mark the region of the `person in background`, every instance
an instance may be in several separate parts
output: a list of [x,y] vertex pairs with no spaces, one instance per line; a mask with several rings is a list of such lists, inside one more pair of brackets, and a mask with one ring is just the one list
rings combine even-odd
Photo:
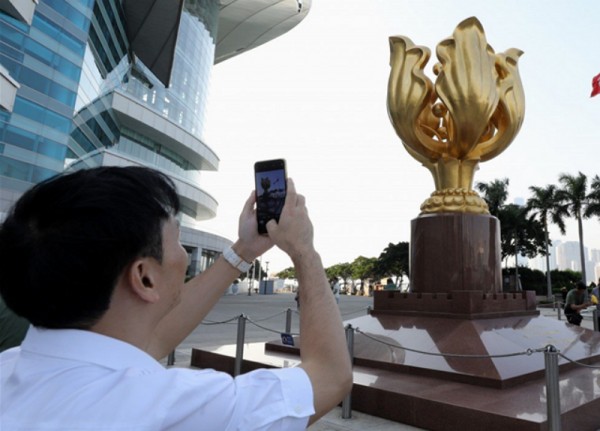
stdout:
[[330,281],[331,289],[337,304],[339,304],[340,293],[341,287],[339,281],[336,277],[332,277]]
[[594,287],[593,288],[591,292],[591,299],[592,303],[596,306],[596,310],[597,326],[596,326],[600,331],[600,277],[597,284],[596,283]]
[[592,305],[587,293],[587,287],[583,281],[580,281],[575,284],[575,287],[568,292],[565,303],[564,312],[568,322],[575,325],[580,326],[582,320],[581,311],[586,308]]
[[384,290],[396,290],[397,288],[392,278],[388,278],[384,287]]
[[[131,167],[101,167],[63,174],[35,185],[17,201],[0,228],[0,292],[9,308],[32,323],[21,345],[0,353],[0,423],[2,431],[22,429],[183,430],[302,430],[337,405],[352,388],[352,372],[341,318],[313,241],[313,227],[302,195],[296,193],[293,181],[288,179],[288,193],[279,222],[268,221],[268,235],[258,235],[254,193],[247,200],[239,217],[238,238],[208,269],[184,284],[188,261],[186,252],[179,241],[179,199],[173,182],[163,174],[149,168]],[[235,377],[212,370],[166,369],[157,361],[167,356],[199,324],[232,283],[259,256],[275,245],[289,255],[295,267],[302,306],[300,313],[301,363],[295,368],[258,370]]]

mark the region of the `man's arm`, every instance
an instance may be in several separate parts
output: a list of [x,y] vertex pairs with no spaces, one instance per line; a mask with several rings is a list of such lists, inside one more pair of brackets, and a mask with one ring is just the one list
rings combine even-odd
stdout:
[[[198,326],[214,306],[234,280],[239,277],[240,272],[220,256],[212,266],[186,283],[182,289],[181,301],[168,315],[164,317],[156,328],[152,342],[148,349],[148,353],[155,358],[159,359],[164,357],[172,351]],[[256,216],[254,208],[255,200],[253,192],[246,202],[239,219],[239,238],[232,247],[238,255],[248,262],[253,262],[255,258],[271,248],[273,244],[269,237],[258,235]]]
[[566,300],[566,307],[570,308],[573,312],[580,313],[581,310],[586,308],[591,305],[591,302],[585,301],[581,304],[577,305],[576,302],[576,298],[574,294],[570,292],[568,293]]
[[275,244],[289,255],[294,264],[299,284],[300,305],[301,367],[307,372],[313,388],[315,415],[310,418],[311,424],[338,404],[352,388],[352,370],[341,317],[329,284],[319,255],[313,247],[313,228],[304,203],[304,197],[297,195],[292,181],[288,179],[288,195],[278,224],[271,220],[267,225],[268,232]]

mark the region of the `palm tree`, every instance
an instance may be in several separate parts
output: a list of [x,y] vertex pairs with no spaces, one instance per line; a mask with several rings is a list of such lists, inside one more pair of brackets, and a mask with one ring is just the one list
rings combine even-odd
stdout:
[[528,187],[533,194],[528,200],[526,204],[528,211],[542,223],[544,229],[545,245],[546,266],[547,288],[547,296],[550,300],[552,296],[552,287],[549,256],[550,258],[549,247],[550,243],[548,231],[548,227],[549,221],[558,226],[562,235],[566,233],[564,218],[568,216],[568,212],[565,206],[560,204],[557,199],[557,187],[554,185],[548,185],[545,187],[538,187],[534,186]]
[[583,235],[583,226],[582,219],[586,217],[587,195],[587,176],[580,172],[576,176],[564,173],[559,176],[559,182],[563,185],[561,189],[557,191],[557,199],[566,206],[569,216],[576,218],[578,223],[578,227],[580,250],[580,254],[582,277],[583,282],[587,282],[585,267],[585,259]]
[[500,209],[504,204],[508,196],[508,189],[509,181],[508,177],[503,179],[496,179],[488,183],[484,183],[480,182],[476,184],[476,189],[483,194],[483,198],[488,205],[490,214],[497,217]]
[[588,204],[585,212],[585,216],[588,217],[596,216],[600,218],[600,176],[596,175],[592,180],[591,187],[590,186],[591,191],[588,195]]

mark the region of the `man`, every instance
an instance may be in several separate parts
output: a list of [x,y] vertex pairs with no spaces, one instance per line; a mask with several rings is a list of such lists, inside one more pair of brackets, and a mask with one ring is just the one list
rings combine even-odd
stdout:
[[332,277],[329,282],[335,299],[336,303],[339,304],[340,293],[341,287],[339,281],[337,277]]
[[397,290],[397,287],[394,282],[392,278],[387,278],[386,283],[385,287],[384,285],[384,290]]
[[568,322],[575,325],[580,326],[581,322],[583,318],[580,313],[584,309],[592,305],[588,298],[586,285],[582,280],[576,283],[575,287],[568,292],[565,303],[564,311]]
[[596,284],[595,288],[594,286],[591,293],[592,295],[592,302],[596,305],[596,309],[597,327],[599,331],[600,329],[600,277],[598,280],[598,284]]
[[[253,195],[247,200],[240,215],[237,241],[208,269],[184,285],[188,256],[179,242],[179,202],[172,180],[158,172],[142,167],[102,167],[62,175],[34,186],[16,203],[0,229],[0,291],[8,306],[32,324],[21,346],[0,353],[0,430],[20,429],[53,430],[73,429],[101,430],[249,430],[254,429],[301,430],[338,404],[351,388],[351,369],[341,318],[318,255],[313,246],[313,228],[306,210],[304,197],[296,193],[293,181],[288,181],[288,194],[279,223],[272,220],[267,224],[268,236],[258,236]],[[286,252],[295,264],[302,304],[300,327],[302,337],[301,366],[279,370],[259,370],[234,378],[211,370],[165,369],[156,360],[165,357],[199,324],[245,266],[274,245]]]

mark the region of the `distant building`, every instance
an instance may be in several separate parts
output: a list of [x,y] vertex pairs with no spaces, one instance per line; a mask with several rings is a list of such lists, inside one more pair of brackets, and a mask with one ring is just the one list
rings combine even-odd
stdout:
[[181,225],[181,241],[190,256],[189,275],[205,270],[231,241],[226,238],[203,231],[200,222],[216,215],[218,203],[203,186],[202,171],[217,171],[220,160],[203,137],[209,84],[213,65],[265,43],[285,33],[299,23],[310,10],[311,0],[297,1],[263,0],[224,1],[220,0],[80,0],[5,0],[0,2],[0,219],[21,194],[34,184],[63,171],[106,165],[145,165],[161,170],[175,180],[182,204]]
[[[579,242],[571,241],[566,241],[557,246],[556,251],[556,257],[557,265],[558,269],[565,270],[581,271],[582,267],[581,266],[580,249]],[[584,250],[584,255],[588,254]]]
[[[547,268],[546,267],[546,256],[539,255],[529,259],[527,265],[530,269],[537,270],[541,271],[545,273]],[[557,269],[556,260],[556,246],[562,242],[558,241],[552,241],[552,244],[549,248],[549,263],[551,271]]]

